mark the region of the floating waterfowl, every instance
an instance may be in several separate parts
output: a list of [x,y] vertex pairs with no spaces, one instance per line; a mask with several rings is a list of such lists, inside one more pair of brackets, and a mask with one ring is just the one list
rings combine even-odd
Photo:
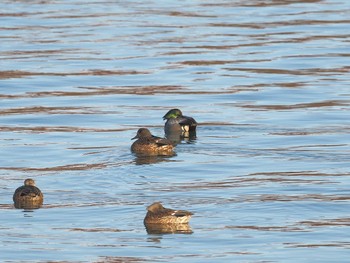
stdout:
[[191,136],[191,133],[195,133],[196,131],[197,123],[194,118],[186,116],[182,114],[181,110],[177,109],[171,109],[163,116],[163,120],[166,120],[165,127],[164,125],[164,130],[166,134],[178,132],[178,133],[182,133],[185,137],[187,137]]
[[34,180],[29,178],[24,181],[24,185],[17,188],[14,193],[13,198],[14,204],[16,208],[33,209],[35,209],[40,208],[43,203],[43,195],[41,191],[38,187],[35,186],[35,182]]
[[146,226],[150,224],[188,224],[190,219],[193,214],[194,213],[184,210],[176,210],[165,208],[160,202],[156,202],[147,207],[147,213],[144,219],[144,223]]
[[174,147],[171,141],[167,139],[158,137],[151,134],[151,132],[146,128],[140,128],[138,131],[136,136],[131,139],[138,139],[132,144],[131,149],[131,151],[138,154],[151,155],[173,155],[174,153],[173,151]]

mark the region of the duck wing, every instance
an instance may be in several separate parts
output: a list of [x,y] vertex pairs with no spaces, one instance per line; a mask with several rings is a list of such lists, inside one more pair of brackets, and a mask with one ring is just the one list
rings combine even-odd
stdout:
[[179,120],[179,124],[182,125],[188,125],[192,127],[197,126],[197,123],[194,118],[186,116],[184,116]]
[[18,188],[17,188],[13,196],[13,200],[15,201],[18,198],[28,197],[32,197],[41,196],[42,194],[39,188],[38,188],[34,186],[23,186]]
[[172,215],[177,217],[181,217],[186,216],[193,215],[193,213],[188,211],[182,210],[177,210],[173,211]]
[[33,186],[27,186],[25,187],[24,188],[20,193],[21,196],[37,196],[41,195],[41,191],[37,187]]
[[165,138],[161,138],[156,136],[154,136],[152,137],[154,141],[156,144],[161,146],[162,145],[172,145],[172,142],[169,140]]

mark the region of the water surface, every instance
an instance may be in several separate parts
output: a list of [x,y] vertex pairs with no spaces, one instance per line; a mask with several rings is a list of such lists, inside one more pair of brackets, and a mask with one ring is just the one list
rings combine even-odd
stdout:
[[[0,52],[0,152],[2,157],[0,164],[0,225],[1,261],[10,262],[233,262],[348,262],[350,247],[349,227],[350,151],[349,30],[350,4],[346,1],[183,1],[179,3],[172,1],[8,1],[1,1]],[[139,127],[148,127],[154,135],[164,136],[162,116],[171,108],[178,108],[199,122],[196,141],[182,141],[176,148],[176,155],[169,158],[139,158],[130,153],[131,140]],[[162,201],[164,206],[189,210],[195,213],[190,223],[191,232],[178,234],[149,234],[143,224],[146,207],[154,201]],[[44,205],[40,210],[26,211],[15,209],[12,202],[12,193],[28,177],[34,178],[44,194]]]

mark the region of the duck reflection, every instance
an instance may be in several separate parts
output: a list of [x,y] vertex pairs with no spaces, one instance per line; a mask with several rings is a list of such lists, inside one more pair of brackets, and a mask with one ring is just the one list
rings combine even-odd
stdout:
[[171,158],[172,157],[177,155],[175,154],[174,154],[171,156],[165,156],[153,155],[135,154],[135,158],[134,160],[136,165],[154,164],[157,163],[165,162],[169,162]]
[[145,223],[145,227],[148,234],[192,234],[193,232],[189,224],[149,224]]
[[23,212],[35,212],[33,211],[42,207],[42,204],[41,204],[34,202],[15,202],[14,205],[15,208],[18,209],[23,209]]

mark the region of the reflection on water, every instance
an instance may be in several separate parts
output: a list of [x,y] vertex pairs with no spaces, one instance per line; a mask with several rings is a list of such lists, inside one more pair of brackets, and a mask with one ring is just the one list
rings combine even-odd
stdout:
[[[172,159],[173,156],[159,155],[151,155],[135,154],[135,156],[134,161],[136,165],[150,164],[154,164],[162,162],[170,162],[174,161]],[[174,155],[175,157],[175,154]]]
[[[181,2],[123,1],[7,1],[1,1],[0,50],[1,61],[0,78],[0,177],[0,226],[1,259],[6,262],[32,261],[95,262],[194,262],[219,261],[236,262],[311,262],[347,262],[349,245],[349,141],[349,27],[350,3],[344,0],[286,1],[185,1]],[[190,226],[165,226],[160,229],[150,229],[143,226],[144,206],[158,200],[167,203],[172,207],[185,207],[197,213]],[[176,144],[175,156],[141,156],[130,153],[131,139],[140,127],[146,127],[159,136],[166,137]],[[12,200],[14,189],[28,177],[35,178],[45,195],[45,203],[39,210],[15,209]],[[178,108],[199,121],[196,135],[164,134],[163,114],[173,108]]]
[[193,232],[191,228],[188,224],[146,224],[145,227],[148,234],[192,234]]
[[19,202],[15,202],[14,205],[15,208],[20,209],[24,209],[25,212],[31,211],[35,209],[39,209],[42,205],[43,204],[31,203]]

